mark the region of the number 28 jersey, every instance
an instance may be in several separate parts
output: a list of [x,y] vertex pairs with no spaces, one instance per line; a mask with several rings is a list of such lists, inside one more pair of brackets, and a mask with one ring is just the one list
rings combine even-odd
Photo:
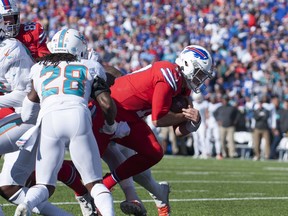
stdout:
[[34,65],[31,69],[31,77],[33,81],[34,87],[40,99],[41,106],[41,110],[47,106],[53,110],[57,110],[61,103],[61,107],[70,106],[81,105],[87,107],[88,101],[90,97],[93,81],[96,76],[100,77],[106,80],[106,76],[104,68],[98,62],[87,60],[82,59],[81,61],[70,62],[62,61],[59,65],[55,67],[52,65],[44,66],[41,62]]

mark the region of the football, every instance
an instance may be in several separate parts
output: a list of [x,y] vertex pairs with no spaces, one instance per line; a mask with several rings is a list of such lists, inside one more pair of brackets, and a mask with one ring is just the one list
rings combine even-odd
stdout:
[[176,96],[172,98],[172,103],[170,109],[171,111],[175,113],[179,113],[182,112],[182,108],[187,108],[189,104],[188,98],[184,96],[180,95]]

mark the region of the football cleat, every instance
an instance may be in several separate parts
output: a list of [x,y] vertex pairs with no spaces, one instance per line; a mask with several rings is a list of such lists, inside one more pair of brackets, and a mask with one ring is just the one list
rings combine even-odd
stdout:
[[158,216],[170,216],[170,206],[166,205],[166,206],[159,208],[158,209]]
[[158,198],[157,197],[150,193],[149,193],[152,198],[153,198],[155,203],[158,210],[158,216],[170,216],[170,209],[169,200],[170,186],[168,182],[159,182],[159,185],[160,183],[162,189],[162,193],[160,194],[164,195],[160,198],[162,199]]
[[31,211],[27,205],[23,203],[22,203],[18,205],[15,211],[14,216],[32,216],[32,212]]
[[147,211],[144,206],[143,203],[137,200],[127,201],[127,200],[120,203],[120,208],[123,213],[127,215],[144,216],[148,215],[147,214]]
[[80,196],[75,196],[76,200],[77,200],[80,206],[81,210],[83,216],[96,216],[98,215],[96,211],[96,209],[93,198],[91,196],[89,193],[84,194],[86,195]]

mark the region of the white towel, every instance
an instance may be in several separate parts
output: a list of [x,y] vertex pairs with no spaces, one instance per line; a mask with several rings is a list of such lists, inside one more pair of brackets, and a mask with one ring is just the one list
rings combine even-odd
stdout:
[[37,124],[31,128],[27,131],[16,141],[16,145],[18,146],[20,150],[23,149],[24,149],[30,152],[32,151],[34,145],[35,145],[37,138],[39,134],[40,124]]

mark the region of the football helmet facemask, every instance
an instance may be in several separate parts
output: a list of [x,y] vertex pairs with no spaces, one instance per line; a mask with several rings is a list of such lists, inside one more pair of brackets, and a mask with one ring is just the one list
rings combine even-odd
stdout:
[[186,81],[189,88],[193,90],[194,92],[199,93],[202,85],[204,86],[203,84],[207,79],[211,79],[213,76],[213,62],[212,58],[210,54],[206,49],[201,46],[195,45],[191,45],[186,47],[185,47],[178,57],[175,62],[179,67],[180,65],[181,70],[184,75]]
[[6,36],[9,37],[15,37],[19,34],[20,26],[20,12],[15,0],[7,0],[3,1],[0,1],[0,14],[3,16],[4,22],[7,28],[6,32]]
[[53,37],[49,45],[49,50],[53,53],[69,53],[76,56],[78,60],[85,58],[87,58],[87,42],[83,34],[82,34],[78,31],[74,29],[65,29],[58,31]]

